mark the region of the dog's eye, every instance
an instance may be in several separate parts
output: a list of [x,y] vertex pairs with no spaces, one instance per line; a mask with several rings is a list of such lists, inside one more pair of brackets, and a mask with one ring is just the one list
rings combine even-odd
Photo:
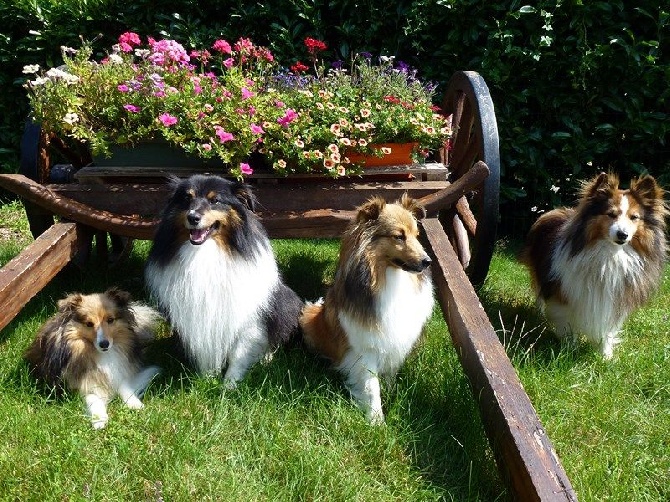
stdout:
[[94,324],[93,322],[89,320],[90,321],[86,321],[85,324],[87,327],[91,328],[95,325]]
[[615,211],[609,211],[605,214],[609,217],[613,219],[616,219],[618,215],[617,214]]
[[639,214],[633,214],[630,216],[630,220],[632,221],[636,221],[640,219],[641,218]]
[[115,320],[115,318],[110,316],[110,317],[107,318],[107,322],[108,324],[112,324]]
[[396,234],[392,235],[392,238],[397,241],[400,242],[404,242],[406,241],[406,237],[405,234],[401,233],[400,234]]

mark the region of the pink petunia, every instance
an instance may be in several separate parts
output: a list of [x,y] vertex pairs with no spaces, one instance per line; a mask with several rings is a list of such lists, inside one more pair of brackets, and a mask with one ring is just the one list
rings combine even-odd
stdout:
[[219,126],[215,126],[215,133],[216,135],[219,139],[220,143],[224,143],[235,139],[233,134],[225,131],[223,127]]
[[132,113],[138,113],[141,109],[141,108],[131,104],[127,104],[123,106],[123,108]]
[[282,127],[287,128],[290,123],[298,118],[298,114],[293,109],[289,108],[288,108],[285,113],[283,117],[282,117],[276,120]]
[[260,126],[256,124],[251,124],[250,127],[253,134],[264,134],[264,129]]
[[254,96],[256,94],[245,87],[242,87],[241,92],[242,99],[248,99]]
[[232,49],[229,43],[222,39],[218,39],[220,40],[216,40],[212,47],[215,51],[226,54],[230,54],[232,53]]
[[234,58],[227,58],[227,59],[223,61],[223,65],[227,68],[229,68],[233,67],[235,62]]
[[126,32],[122,34],[118,38],[119,43],[124,43],[132,46],[136,46],[141,44],[141,39],[136,33],[132,32]]
[[130,90],[129,86],[125,84],[120,84],[117,87],[117,91],[125,93],[130,91]]
[[253,170],[249,164],[247,163],[240,163],[240,169],[241,173],[245,175],[249,175],[253,174]]
[[170,127],[178,122],[178,118],[169,114],[170,113],[162,113],[158,118],[161,123],[166,127]]

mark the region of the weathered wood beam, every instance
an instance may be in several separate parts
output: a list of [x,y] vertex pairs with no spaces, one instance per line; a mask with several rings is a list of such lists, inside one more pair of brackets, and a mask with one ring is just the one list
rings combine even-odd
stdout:
[[438,219],[430,218],[422,221],[425,235],[434,256],[433,273],[439,302],[444,313],[452,339],[481,411],[483,422],[494,452],[499,469],[511,490],[513,499],[528,501],[576,501],[576,495],[549,438],[546,433],[477,296],[456,255]]
[[59,196],[48,188],[22,175],[16,174],[5,174],[0,176],[0,185],[10,191],[29,201],[34,203],[62,217],[111,233],[139,239],[151,239],[158,220],[116,214],[108,211],[99,210],[71,199]]
[[490,172],[486,164],[482,160],[474,164],[470,170],[447,187],[418,199],[419,203],[424,206],[428,215],[432,216],[442,209],[446,209],[452,206],[466,194],[474,190],[478,186],[489,176]]
[[264,225],[271,238],[339,238],[349,222],[355,217],[356,211],[342,211],[326,209],[313,210],[290,214],[288,213],[260,214]]
[[36,294],[66,265],[70,262],[77,253],[82,242],[82,233],[76,223],[57,223],[41,235],[18,255],[0,269],[0,325],[0,329],[4,328],[28,302]]

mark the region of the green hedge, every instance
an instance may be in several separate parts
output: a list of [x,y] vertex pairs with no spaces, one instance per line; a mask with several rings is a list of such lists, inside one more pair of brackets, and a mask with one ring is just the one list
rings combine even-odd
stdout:
[[[647,171],[670,184],[670,157],[668,153],[670,66],[668,62],[670,9],[659,1],[539,1],[530,6],[518,1],[483,2],[472,0],[357,1],[345,0],[283,0],[245,5],[230,1],[172,1],[138,0],[134,3],[98,0],[17,0],[11,5],[0,6],[4,27],[0,39],[0,109],[0,163],[4,172],[17,170],[19,137],[27,110],[21,72],[24,63],[57,64],[61,45],[78,46],[80,36],[90,39],[101,33],[100,49],[108,46],[120,32],[130,29],[144,35],[171,36],[186,44],[202,46],[221,36],[232,40],[244,35],[271,47],[281,61],[292,62],[306,35],[325,40],[333,52],[345,59],[351,52],[366,51],[394,56],[418,68],[423,77],[444,85],[455,70],[468,69],[480,72],[489,85],[496,109],[502,156],[502,194],[507,214],[515,214],[523,231],[534,215],[530,208],[541,210],[560,203],[571,203],[576,183],[602,170],[615,170],[625,178]],[[505,218],[502,229],[510,231],[514,218]]]

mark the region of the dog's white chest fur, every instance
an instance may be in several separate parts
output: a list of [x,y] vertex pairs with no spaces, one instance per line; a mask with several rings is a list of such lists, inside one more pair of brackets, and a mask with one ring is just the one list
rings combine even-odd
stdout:
[[98,353],[97,360],[97,366],[99,370],[105,374],[112,388],[117,392],[121,386],[125,384],[131,380],[136,370],[130,363],[127,356],[123,353],[114,345],[109,351],[102,353]]
[[363,326],[345,312],[339,313],[339,320],[347,335],[352,350],[342,363],[343,368],[350,364],[349,357],[361,357],[366,360],[364,364],[372,372],[392,376],[399,368],[419,337],[423,327],[432,310],[433,300],[432,284],[429,279],[418,284],[411,274],[396,268],[387,268],[385,286],[375,300],[375,308],[378,322],[371,328]]
[[612,336],[620,329],[623,322],[633,309],[626,297],[627,292],[636,287],[635,281],[642,276],[643,261],[630,245],[619,246],[609,241],[604,240],[595,243],[574,256],[571,256],[567,245],[557,248],[552,266],[552,275],[559,279],[562,292],[570,307],[562,309],[561,304],[547,303],[548,312],[559,329],[584,333],[596,343],[601,343],[603,337]]
[[225,252],[211,239],[198,246],[187,243],[183,244],[171,261],[164,268],[152,262],[147,266],[146,278],[151,291],[166,310],[173,325],[178,331],[187,351],[202,373],[220,373],[238,343],[243,343],[246,337],[258,337],[258,319],[278,281],[278,269],[270,249],[261,249],[255,257],[243,257]]

